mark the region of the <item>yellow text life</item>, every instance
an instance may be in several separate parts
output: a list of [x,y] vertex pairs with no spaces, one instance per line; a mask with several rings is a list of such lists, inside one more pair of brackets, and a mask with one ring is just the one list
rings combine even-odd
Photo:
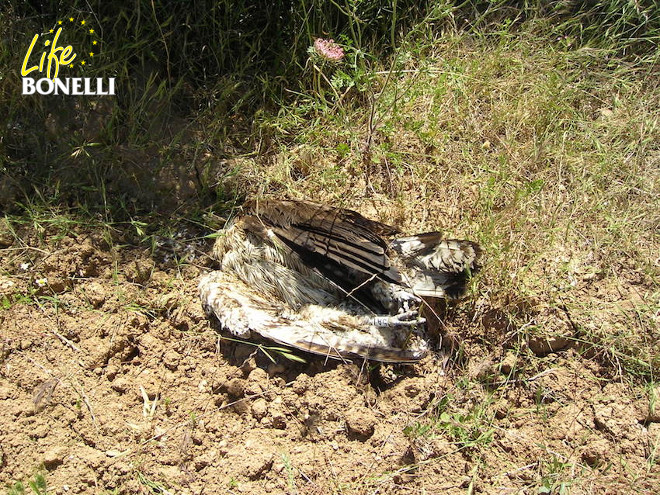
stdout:
[[[26,76],[33,71],[43,72],[45,62],[47,61],[46,77],[50,79],[55,79],[59,72],[59,65],[69,65],[77,56],[73,51],[73,47],[70,45],[66,47],[58,47],[57,44],[62,28],[58,28],[54,38],[50,46],[50,52],[44,51],[40,59],[39,66],[35,65],[27,69],[28,61],[40,35],[36,33],[24,58],[21,71],[22,77]],[[51,69],[54,62],[54,71],[51,78]]]

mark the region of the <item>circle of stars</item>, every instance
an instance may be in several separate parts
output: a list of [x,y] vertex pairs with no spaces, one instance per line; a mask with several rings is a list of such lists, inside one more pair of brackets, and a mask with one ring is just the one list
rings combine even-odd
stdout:
[[[85,19],[80,20],[79,22],[73,17],[69,17],[57,21],[55,28],[48,30],[51,35],[59,28],[64,28],[68,26],[82,28],[88,38],[91,38],[91,50],[86,53],[87,57],[83,58],[84,53],[80,52],[76,60],[68,65],[69,69],[75,66],[85,67],[91,59],[93,59],[97,54],[99,46],[99,40],[97,37],[96,30],[90,27]],[[50,46],[52,40],[46,40],[44,44],[46,46]]]

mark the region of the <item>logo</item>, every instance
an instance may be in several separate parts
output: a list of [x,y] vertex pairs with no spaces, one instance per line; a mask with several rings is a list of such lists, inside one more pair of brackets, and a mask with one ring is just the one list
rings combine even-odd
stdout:
[[[58,77],[67,72],[67,76],[90,68],[100,52],[101,42],[96,30],[83,19],[69,18],[58,21],[56,25],[46,33],[35,34],[23,59],[21,70],[23,95],[39,94],[44,95],[115,95],[115,77],[110,79],[83,77]],[[73,40],[72,44],[64,45],[64,39]]]

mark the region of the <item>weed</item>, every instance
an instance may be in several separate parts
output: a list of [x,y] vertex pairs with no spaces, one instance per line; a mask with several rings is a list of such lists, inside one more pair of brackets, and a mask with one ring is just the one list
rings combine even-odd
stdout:
[[137,471],[137,476],[139,483],[145,487],[150,493],[155,494],[164,494],[166,495],[172,493],[170,490],[168,490],[165,484],[154,481],[149,478],[143,473],[141,471]]
[[475,405],[469,405],[463,410],[455,410],[459,407],[450,396],[445,396],[428,408],[429,417],[422,422],[417,422],[404,428],[404,433],[411,438],[431,436],[436,436],[441,433],[445,435],[460,449],[470,450],[488,445],[492,441],[494,430],[492,426],[493,415],[489,407],[491,401],[487,400]]
[[[45,477],[43,473],[38,472],[34,474],[33,478],[28,483],[29,488],[34,495],[47,495],[48,491],[48,486]],[[7,495],[25,495],[27,492],[23,482],[16,482],[8,487]]]
[[290,457],[286,454],[282,454],[282,462],[286,470],[288,487],[288,492],[294,494],[298,493],[298,491],[295,480],[295,470],[292,465]]
[[307,361],[301,357],[292,353],[290,349],[277,346],[267,346],[262,344],[224,336],[219,336],[219,339],[244,344],[255,347],[267,357],[270,361],[274,363],[276,362],[275,358],[271,355],[271,352],[281,356],[291,361],[302,363],[306,363]]
[[538,494],[554,494],[563,495],[569,493],[573,481],[569,481],[574,477],[569,473],[565,472],[573,468],[573,464],[565,461],[553,455],[550,460],[542,463],[541,468],[542,479],[537,491]]

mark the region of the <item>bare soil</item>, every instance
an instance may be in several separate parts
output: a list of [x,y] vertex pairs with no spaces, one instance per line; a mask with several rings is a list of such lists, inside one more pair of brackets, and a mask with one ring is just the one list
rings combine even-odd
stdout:
[[[571,344],[569,318],[559,310],[539,310],[538,319],[546,334],[521,345],[515,340],[519,332],[503,312],[483,298],[447,310],[440,331],[445,335],[443,349],[418,365],[394,367],[362,363],[339,363],[305,355],[306,363],[293,362],[271,351],[272,361],[257,347],[225,339],[204,313],[197,298],[197,278],[209,268],[208,243],[191,241],[180,245],[150,248],[114,234],[77,227],[63,234],[30,226],[16,226],[18,239],[3,234],[0,269],[0,485],[12,485],[43,472],[51,493],[274,493],[450,493],[660,493],[660,467],[656,460],[660,443],[660,410],[653,410],[649,386],[625,378],[615,366]],[[602,291],[624,305],[630,296],[595,283],[585,284],[584,297],[603,298]],[[186,263],[176,261],[185,251]]]

